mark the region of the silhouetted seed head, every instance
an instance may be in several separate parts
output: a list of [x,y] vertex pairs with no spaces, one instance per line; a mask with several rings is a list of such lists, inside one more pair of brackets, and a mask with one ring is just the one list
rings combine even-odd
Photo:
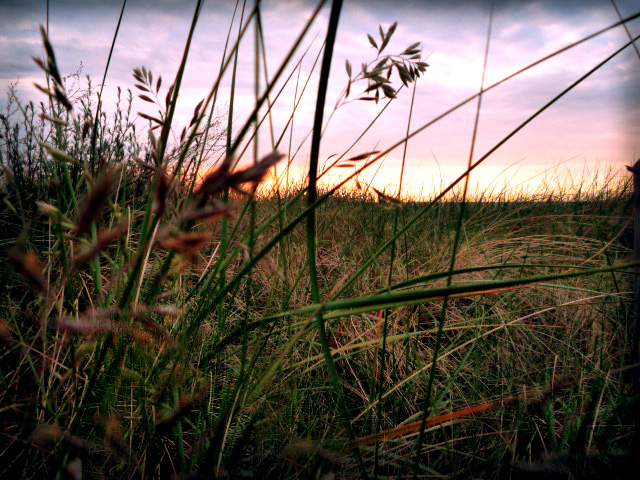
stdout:
[[63,90],[54,83],[53,86],[53,90],[48,89],[34,82],[33,85],[40,91],[55,101],[62,104],[68,111],[72,110],[72,105],[66,96]]
[[172,98],[173,92],[175,86],[175,82],[174,84],[172,84],[167,93],[165,101],[166,105],[167,110],[168,109]]
[[160,118],[149,115],[142,112],[138,112],[138,115],[142,118],[146,119],[155,124],[154,128],[165,125],[164,124],[164,120]]
[[54,88],[55,98],[58,103],[62,104],[65,109],[69,111],[73,109],[73,107],[62,88],[57,86],[58,85],[54,85]]
[[48,69],[45,64],[43,60],[41,58],[34,56],[31,57],[31,58],[44,72],[49,73]]
[[61,77],[57,68],[57,64],[55,56],[54,51],[50,43],[46,32],[43,26],[41,24],[40,28],[40,32],[42,40],[47,56],[47,66],[50,74],[56,82],[60,85],[62,85],[62,81]]
[[196,191],[196,195],[211,196],[221,193],[230,183],[230,179],[231,175],[230,171],[231,167],[234,162],[234,157],[229,156],[225,158],[221,164],[212,172],[206,176]]
[[379,151],[375,150],[373,151],[372,151],[357,155],[346,160],[347,161],[360,161],[368,158],[372,155],[379,153]]
[[53,82],[52,90],[47,89],[37,84],[34,84],[37,88],[51,98],[64,106],[68,111],[72,110],[72,106],[64,91],[64,87],[61,76],[58,69],[55,55],[44,28],[40,25],[40,31],[44,48],[46,53],[46,63],[41,59],[37,57],[32,57],[34,61],[46,74],[50,76]]
[[138,81],[142,83],[146,82],[145,81],[144,76],[143,78],[142,71],[137,67],[136,66],[133,70],[133,77]]
[[189,124],[189,127],[193,126],[198,120],[198,118],[200,114],[200,109],[204,101],[204,99],[202,99],[196,106],[194,110],[193,116]]
[[140,93],[139,98],[149,103],[155,103],[155,101],[151,98],[146,95]]
[[46,95],[52,98],[55,98],[55,93],[52,91],[34,82],[33,84],[36,89],[37,89]]
[[274,151],[270,154],[264,157],[255,164],[243,170],[234,173],[232,179],[235,185],[233,188],[240,192],[244,192],[237,186],[247,183],[252,183],[253,190],[262,180],[273,166],[285,156],[285,155]]
[[371,187],[377,195],[378,197],[378,203],[391,203],[397,205],[401,205],[402,203],[401,201],[382,192],[373,187]]

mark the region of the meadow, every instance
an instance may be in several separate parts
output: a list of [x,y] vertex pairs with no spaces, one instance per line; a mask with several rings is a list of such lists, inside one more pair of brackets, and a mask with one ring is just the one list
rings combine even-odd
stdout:
[[[142,66],[132,66],[136,92],[119,92],[115,114],[104,113],[101,89],[93,87],[73,96],[56,63],[55,48],[42,26],[43,57],[34,59],[43,71],[43,103],[24,101],[10,89],[7,109],[0,117],[0,293],[0,477],[7,478],[498,478],[633,478],[634,413],[638,408],[632,387],[633,250],[631,177],[611,170],[559,184],[549,180],[534,189],[472,190],[470,173],[530,122],[626,48],[632,40],[560,92],[483,156],[474,155],[475,129],[466,172],[425,199],[404,198],[397,192],[378,190],[358,176],[408,141],[464,104],[476,102],[479,115],[483,93],[592,37],[583,38],[516,72],[423,125],[413,126],[408,112],[406,136],[373,152],[355,147],[323,163],[319,151],[328,115],[325,103],[330,68],[344,68],[347,79],[343,99],[384,104],[410,91],[429,70],[418,43],[396,53],[385,50],[397,26],[391,23],[370,38],[376,59],[360,67],[331,65],[342,2],[320,3],[279,66],[255,93],[255,109],[245,124],[233,125],[233,115],[216,116],[216,103],[233,110],[234,98],[217,98],[222,77],[236,77],[238,44],[256,41],[255,76],[262,76],[260,3],[248,6],[242,23],[231,22],[238,41],[228,40],[217,79],[183,130],[175,131],[173,119],[201,3],[197,2],[179,70],[171,80]],[[308,167],[303,178],[290,172],[291,150],[273,140],[273,153],[258,152],[256,137],[267,132],[280,81],[293,76],[300,43],[323,7],[331,9],[316,73],[319,77]],[[347,173],[335,184],[320,183],[324,174],[338,170]],[[639,14],[604,29],[619,28]]]

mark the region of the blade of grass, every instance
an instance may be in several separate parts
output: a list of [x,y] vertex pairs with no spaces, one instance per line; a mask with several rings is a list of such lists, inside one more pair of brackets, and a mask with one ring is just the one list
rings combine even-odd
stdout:
[[[427,381],[427,387],[423,405],[421,421],[414,457],[413,479],[417,478],[421,457],[421,453],[428,413],[432,407],[432,393],[434,380],[436,373],[436,366],[442,339],[442,332],[446,318],[449,295],[444,295],[441,312],[437,329],[433,354],[433,359]],[[492,30],[494,5],[493,0],[490,5],[489,20],[487,32],[481,81],[477,102],[476,112],[467,166],[467,170],[470,170],[472,164],[478,128],[483,95],[484,84]],[[446,283],[447,287],[451,287],[462,229],[470,177],[470,173],[465,176],[463,191],[451,253]]]
[[[309,166],[307,202],[308,207],[314,204],[317,198],[317,186],[318,162],[322,130],[323,118],[331,64],[342,4],[342,0],[333,0],[331,8],[325,43],[325,47],[321,67],[314,119]],[[354,438],[350,420],[348,415],[344,393],[334,364],[322,314],[319,310],[315,316],[316,326],[323,351],[330,380],[337,399],[341,418],[349,440]],[[317,303],[320,299],[318,284],[316,265],[317,254],[316,249],[316,212],[314,208],[309,208],[306,220],[306,234],[307,256],[312,301]],[[354,451],[354,456],[359,468],[360,475],[364,480],[368,477],[358,449]]]

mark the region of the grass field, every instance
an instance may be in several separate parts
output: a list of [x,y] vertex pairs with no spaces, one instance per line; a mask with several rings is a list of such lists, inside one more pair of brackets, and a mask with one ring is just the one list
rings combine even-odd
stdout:
[[[347,171],[342,184],[322,185],[319,155],[327,84],[342,2],[333,1],[322,54],[308,172],[302,180],[289,175],[284,146],[263,156],[252,139],[267,128],[277,81],[291,73],[302,35],[257,96],[254,113],[246,124],[221,126],[213,114],[222,75],[236,76],[237,44],[261,37],[260,7],[248,5],[237,43],[227,42],[219,77],[183,132],[173,132],[172,122],[191,37],[174,81],[165,79],[141,66],[133,68],[145,126],[134,122],[133,95],[122,93],[115,116],[104,114],[98,91],[70,100],[45,28],[42,32],[43,103],[22,102],[14,90],[1,120],[0,291],[0,477],[5,478],[542,478],[633,478],[633,411],[638,408],[631,386],[632,249],[631,180],[615,171],[568,184],[544,184],[535,190],[470,191],[468,174],[545,109],[589,76],[580,77],[481,158],[471,150],[466,173],[427,199],[413,200],[350,181],[430,125],[412,126],[409,112],[406,136],[385,150],[344,153],[330,168]],[[418,44],[397,53],[381,52],[396,28],[392,25],[373,40],[379,56],[362,70],[347,64],[347,95],[385,102],[409,91],[427,70]],[[464,103],[478,102],[491,85]],[[262,62],[258,49],[255,61],[257,76]],[[190,35],[198,20],[198,0]]]

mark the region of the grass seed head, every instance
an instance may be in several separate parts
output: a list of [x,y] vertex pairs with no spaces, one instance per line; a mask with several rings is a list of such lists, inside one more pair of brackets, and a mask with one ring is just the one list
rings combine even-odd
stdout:
[[190,207],[186,207],[178,214],[177,223],[182,223],[188,221],[206,221],[210,222],[223,217],[230,218],[232,210],[232,205],[228,204],[224,204],[213,199],[209,199],[203,208],[199,208],[192,206]]
[[83,123],[82,128],[82,132],[81,137],[83,141],[85,139],[92,124],[91,120],[87,118]]
[[211,232],[177,232],[165,231],[159,235],[158,244],[160,247],[166,250],[173,250],[185,256],[189,262],[193,262],[196,258],[203,245],[211,239]]
[[[227,157],[215,171],[206,176],[196,194],[206,196],[212,196],[221,193],[225,188],[229,188],[243,194],[251,194],[266,175],[270,169],[285,156],[280,153],[275,151],[264,157],[255,164],[242,170],[238,170],[232,173],[230,172],[231,166],[234,162],[232,157]],[[241,187],[245,184],[251,184],[252,189],[249,193]]]
[[105,231],[99,233],[95,243],[94,243],[80,252],[74,259],[74,263],[76,267],[85,264],[93,258],[100,252],[106,249],[112,243],[120,238],[128,229],[128,220],[124,220],[115,227],[109,230]]
[[5,344],[9,344],[13,341],[11,333],[11,328],[4,319],[0,319],[0,341],[1,341]]
[[43,446],[49,443],[54,442],[62,438],[64,434],[59,426],[55,425],[47,424],[39,424],[34,430],[31,434],[29,438],[30,442],[36,445]]
[[38,257],[34,252],[30,251],[25,254],[21,254],[15,251],[10,253],[9,258],[16,271],[21,274],[30,285],[36,290],[40,292],[47,292],[47,282],[42,273],[42,266]]
[[100,216],[108,201],[111,194],[116,187],[119,171],[118,167],[113,169],[105,169],[89,192],[84,202],[84,205],[79,214],[76,221],[75,235],[79,236],[86,232],[93,221]]
[[153,200],[153,204],[156,215],[161,216],[163,215],[166,209],[167,201],[171,188],[170,182],[169,178],[165,172],[161,167],[156,170],[156,175],[158,176],[157,185],[154,194]]

